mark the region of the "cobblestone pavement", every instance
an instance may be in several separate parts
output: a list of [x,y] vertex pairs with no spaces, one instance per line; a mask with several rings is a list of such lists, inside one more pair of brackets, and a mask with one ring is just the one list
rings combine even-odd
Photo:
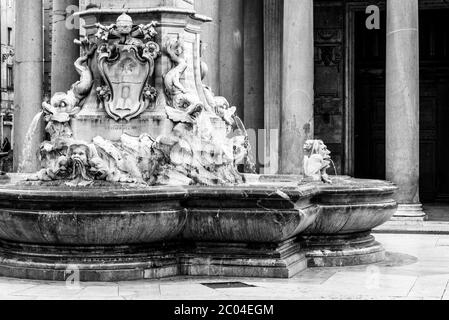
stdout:
[[[29,281],[6,278],[0,278],[0,299],[7,300],[25,299],[29,300],[82,299],[120,300],[124,299],[175,300],[231,300],[235,299],[250,300],[304,299],[308,300],[325,299],[437,299],[449,300],[449,235],[376,234],[377,240],[383,244],[387,251],[387,261],[371,266],[365,266],[338,268],[310,268],[291,279],[223,278],[179,278],[130,282],[104,283],[82,283],[78,286],[68,286],[63,282]],[[211,289],[203,284],[219,282],[240,282],[249,286]]]

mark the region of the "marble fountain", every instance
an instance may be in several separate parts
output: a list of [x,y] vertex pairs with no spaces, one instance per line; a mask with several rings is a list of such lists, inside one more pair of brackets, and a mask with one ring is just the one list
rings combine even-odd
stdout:
[[108,281],[150,279],[176,276],[291,277],[308,267],[332,267],[375,263],[384,260],[384,249],[370,233],[372,229],[388,221],[398,207],[393,197],[397,188],[389,182],[361,180],[341,176],[329,177],[326,172],[330,162],[329,153],[321,140],[308,141],[305,146],[304,176],[255,175],[249,154],[250,147],[245,127],[225,98],[217,96],[202,82],[208,69],[200,57],[200,25],[211,20],[195,13],[187,1],[184,6],[126,10],[91,8],[78,14],[86,21],[86,37],[76,42],[81,46],[82,56],[74,63],[81,79],[65,93],[58,93],[42,104],[42,113],[35,118],[46,123],[46,139],[40,147],[41,170],[34,174],[11,174],[0,179],[0,276],[64,281],[69,268],[77,267],[82,281]]

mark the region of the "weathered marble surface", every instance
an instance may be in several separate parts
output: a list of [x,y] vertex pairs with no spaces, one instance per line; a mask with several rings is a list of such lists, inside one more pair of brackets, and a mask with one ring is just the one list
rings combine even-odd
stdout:
[[384,249],[369,236],[370,229],[387,221],[394,214],[395,202],[390,201],[396,189],[392,184],[379,181],[354,180],[347,177],[334,178],[333,184],[311,183],[298,184],[297,176],[251,176],[246,177],[249,184],[235,187],[179,187],[169,186],[153,187],[129,185],[116,186],[106,183],[80,188],[70,188],[66,186],[39,186],[33,182],[16,183],[24,177],[13,176],[11,182],[4,183],[0,188],[0,274],[16,277],[63,280],[65,268],[70,264],[80,265],[85,280],[101,281],[130,280],[179,275],[193,275],[289,277],[306,268],[307,262],[312,266],[320,265],[314,252],[320,246],[329,250],[324,265],[349,265],[375,262],[383,258]]

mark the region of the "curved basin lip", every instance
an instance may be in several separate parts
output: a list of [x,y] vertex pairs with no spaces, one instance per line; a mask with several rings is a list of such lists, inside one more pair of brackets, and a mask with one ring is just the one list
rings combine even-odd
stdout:
[[288,197],[297,198],[299,197],[304,198],[315,196],[318,192],[317,187],[312,185],[292,186],[271,185],[267,184],[268,185],[244,185],[231,187],[227,186],[215,187],[201,187],[191,186],[187,187],[189,198],[207,197],[220,198],[228,197],[232,198],[236,196],[239,198],[249,198],[255,196],[263,196],[269,198],[284,198],[286,194]]
[[373,194],[389,194],[393,193],[398,190],[398,187],[394,186],[387,186],[383,187],[369,187],[347,188],[343,187],[331,188],[320,188],[321,194],[346,194],[350,193],[352,195],[362,194],[366,195]]
[[344,194],[348,193],[353,194],[359,194],[382,193],[393,193],[399,189],[394,183],[387,181],[368,179],[349,178],[342,181],[350,181],[350,184],[324,184],[319,187],[321,193],[328,194]]
[[50,188],[20,188],[20,186],[13,186],[10,188],[2,186],[0,189],[0,199],[8,199],[15,198],[19,200],[36,200],[47,201],[52,199],[57,200],[64,199],[65,201],[76,200],[84,200],[89,201],[94,199],[103,200],[115,200],[120,201],[125,200],[148,199],[152,199],[156,198],[163,199],[184,199],[187,195],[187,190],[182,187],[161,187],[134,189],[119,189],[109,190],[105,188],[69,189],[65,190],[52,187]]
[[66,201],[81,200],[89,201],[96,200],[112,201],[135,200],[153,200],[158,199],[163,200],[176,199],[183,200],[191,198],[222,198],[236,199],[260,197],[284,199],[286,201],[288,196],[294,200],[322,195],[343,194],[359,195],[382,194],[391,194],[398,190],[397,186],[390,182],[378,180],[367,180],[350,178],[341,180],[341,184],[330,185],[319,182],[310,182],[302,184],[291,182],[272,182],[231,186],[132,186],[128,187],[124,186],[112,189],[106,187],[98,187],[75,188],[52,186],[48,187],[42,186],[7,184],[0,186],[0,199],[51,201],[58,201],[62,198]]
[[87,201],[95,199],[104,200],[109,200],[158,199],[183,199],[201,197],[221,198],[226,197],[231,198],[247,198],[260,196],[269,197],[282,197],[285,193],[290,197],[295,198],[302,197],[306,198],[316,195],[318,191],[317,187],[312,185],[292,186],[293,185],[283,186],[266,184],[268,185],[214,186],[187,186],[183,187],[175,186],[166,186],[146,187],[125,189],[110,189],[97,187],[93,188],[78,188],[38,187],[14,185],[9,185],[0,186],[0,199],[34,200],[59,200],[63,198],[65,200],[85,200]]

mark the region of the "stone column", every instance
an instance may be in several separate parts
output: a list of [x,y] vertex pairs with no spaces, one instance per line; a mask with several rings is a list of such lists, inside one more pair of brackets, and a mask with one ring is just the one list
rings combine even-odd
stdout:
[[207,64],[210,72],[208,72],[206,77],[203,81],[203,83],[211,87],[214,92],[218,94],[220,89],[219,82],[219,59],[220,45],[218,40],[220,36],[219,28],[220,12],[220,0],[195,0],[195,8],[198,13],[212,18],[213,22],[205,23],[202,27],[201,35],[202,47],[202,55],[201,60]]
[[282,49],[282,37],[281,39],[283,25],[282,20],[282,13],[283,9],[281,0],[264,0],[263,18],[264,22],[263,30],[264,38],[264,107],[265,148],[263,166],[263,173],[268,174],[276,174],[279,170],[279,142],[280,134],[281,96],[281,81]]
[[386,178],[398,185],[397,200],[399,204],[399,209],[396,216],[402,218],[421,219],[425,218],[419,198],[419,63],[418,0],[387,0],[387,56],[386,79]]
[[313,16],[313,0],[283,0],[283,28],[282,87],[281,127],[280,138],[280,173],[287,174],[303,174],[303,147],[306,140],[313,138],[314,112],[314,39]]
[[[265,152],[265,164],[269,163],[269,169],[264,173],[303,174],[303,147],[305,140],[313,138],[314,72],[313,0],[264,0],[264,48],[265,56],[264,60],[265,84],[265,127],[266,131]],[[278,154],[280,159],[275,159]]]
[[219,46],[219,84],[220,86],[219,95],[226,97],[231,105],[237,106],[238,115],[243,119],[244,92],[243,61],[243,0],[220,0],[219,5],[219,10],[220,18],[219,25],[220,29]]
[[[11,146],[11,149],[14,150],[15,142],[15,138],[14,134],[15,130],[14,131],[15,126],[13,125],[11,127],[11,138],[10,142]],[[14,120],[14,115],[12,115],[12,122],[13,124],[15,123]]]
[[53,0],[52,37],[52,56],[51,79],[51,91],[52,95],[58,92],[65,92],[70,89],[72,84],[79,80],[79,76],[74,67],[75,60],[79,57],[80,49],[74,42],[74,40],[79,38],[79,28],[73,24],[69,18],[67,23],[67,9],[71,6],[75,6],[79,7],[79,0]]
[[244,38],[243,36],[244,66],[243,70],[244,76],[244,103],[243,108],[245,125],[247,129],[249,138],[251,145],[251,156],[256,165],[256,169],[260,169],[261,160],[263,160],[263,155],[264,149],[263,145],[264,121],[264,48],[263,19],[263,2],[259,0],[244,0],[243,4],[244,8]]
[[37,161],[37,155],[40,144],[42,140],[42,131],[38,127],[35,134],[30,134],[29,139],[26,139],[27,132],[36,114],[41,110],[43,77],[43,10],[42,1],[16,0],[16,26],[15,30],[16,34],[15,75],[15,106],[14,129],[14,168],[16,171],[23,158],[25,143],[30,146],[29,153],[30,161],[24,171],[29,172],[33,172],[38,168]]

